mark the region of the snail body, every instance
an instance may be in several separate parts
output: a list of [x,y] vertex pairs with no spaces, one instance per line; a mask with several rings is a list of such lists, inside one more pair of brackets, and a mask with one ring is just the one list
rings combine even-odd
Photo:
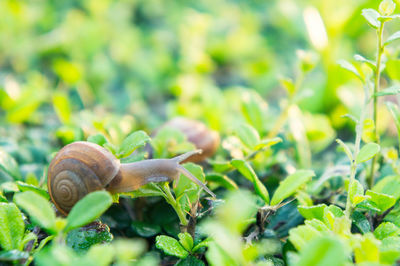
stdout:
[[75,203],[89,193],[98,190],[104,189],[112,193],[117,193],[133,191],[150,182],[159,182],[175,180],[182,174],[187,177],[207,191],[211,196],[216,197],[204,184],[183,167],[180,163],[193,156],[201,153],[201,150],[191,151],[171,159],[153,159],[130,163],[122,164],[116,159],[112,153],[97,144],[82,141],[72,143],[64,147],[59,151],[50,164],[48,171],[48,189],[52,200],[60,212],[67,214],[71,210]]

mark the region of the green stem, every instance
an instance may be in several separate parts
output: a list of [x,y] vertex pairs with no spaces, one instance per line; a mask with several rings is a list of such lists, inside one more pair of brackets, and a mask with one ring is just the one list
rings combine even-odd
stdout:
[[353,155],[353,159],[351,162],[350,170],[350,174],[348,190],[348,194],[346,204],[345,213],[347,217],[350,217],[353,211],[353,206],[352,206],[350,197],[349,192],[352,185],[355,179],[356,172],[357,168],[357,164],[356,159],[358,154],[360,150],[362,133],[363,129],[363,123],[365,115],[365,110],[368,104],[369,97],[368,92],[368,87],[366,84],[364,87],[364,104],[361,110],[360,117],[360,118],[356,125],[356,134],[355,145]]
[[[376,95],[379,91],[380,83],[381,65],[381,61],[384,48],[382,42],[383,42],[383,38],[384,22],[381,22],[380,26],[377,32],[378,37],[377,44],[378,47],[376,61],[376,65],[374,83],[373,107],[374,134],[374,138],[377,144],[381,143],[378,131],[378,127],[377,125],[378,119],[377,112],[378,98]],[[371,188],[374,184],[375,165],[377,160],[379,156],[377,154],[372,160],[371,166],[371,170],[368,179],[368,187]]]
[[177,202],[172,194],[170,189],[168,183],[164,183],[164,184],[160,186],[164,193],[164,197],[166,200],[173,208],[177,214],[179,218],[181,225],[185,227],[188,225],[188,220],[186,219],[186,215],[184,211],[181,208],[180,204]]

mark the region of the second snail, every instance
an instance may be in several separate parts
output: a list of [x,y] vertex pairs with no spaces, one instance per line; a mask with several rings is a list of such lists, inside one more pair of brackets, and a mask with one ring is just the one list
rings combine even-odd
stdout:
[[214,154],[219,144],[219,137],[217,133],[206,128],[206,126],[200,122],[183,118],[176,118],[166,123],[164,126],[172,127],[184,133],[188,140],[194,144],[198,150],[191,151],[170,159],[151,159],[130,163],[122,164],[115,158],[113,154],[104,148],[94,143],[80,141],[69,144],[60,150],[51,162],[48,171],[48,190],[52,200],[59,211],[65,215],[70,211],[76,202],[77,202],[87,194],[94,191],[104,189],[112,193],[117,193],[133,191],[150,182],[162,182],[176,180],[181,173],[200,186],[213,197],[216,196],[204,184],[183,167],[179,164],[185,161],[200,162]]

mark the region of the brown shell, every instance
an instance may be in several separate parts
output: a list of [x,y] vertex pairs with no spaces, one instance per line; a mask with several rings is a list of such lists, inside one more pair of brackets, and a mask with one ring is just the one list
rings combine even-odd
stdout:
[[62,148],[57,154],[51,162],[48,171],[48,189],[52,200],[60,211],[65,215],[69,212],[76,202],[92,191],[101,190],[111,181],[118,172],[120,167],[119,161],[106,149],[96,144],[88,142],[74,142]]
[[219,134],[215,131],[208,129],[204,123],[194,120],[186,118],[181,117],[177,117],[165,123],[162,127],[168,126],[169,127],[175,128],[181,131],[186,135],[187,139],[195,145],[197,149],[201,149],[203,153],[190,157],[187,161],[195,162],[199,162],[203,161],[214,154],[219,146],[220,140]]

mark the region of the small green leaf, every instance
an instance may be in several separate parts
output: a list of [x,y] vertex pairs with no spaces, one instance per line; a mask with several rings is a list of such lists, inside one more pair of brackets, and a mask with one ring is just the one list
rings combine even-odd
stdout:
[[315,176],[314,172],[310,170],[299,170],[293,174],[290,175],[285,179],[281,182],[274,194],[271,201],[271,205],[276,205],[293,194],[298,189],[304,184],[310,180],[313,176]]
[[112,202],[112,197],[108,192],[104,191],[97,191],[90,193],[76,203],[69,214],[67,218],[67,224],[65,228],[65,233],[73,229],[80,227],[89,223],[96,219],[111,206]]
[[399,137],[400,135],[400,112],[397,105],[392,102],[385,102],[385,103],[391,114],[394,120],[398,133]]
[[349,188],[349,193],[348,197],[350,197],[350,200],[353,206],[361,202],[366,198],[362,197],[364,196],[364,189],[361,183],[357,180],[352,180],[354,181],[350,183]]
[[396,40],[400,39],[400,31],[398,31],[396,32],[387,38],[387,39],[384,43],[385,46]]
[[305,219],[309,220],[313,219],[317,219],[322,221],[323,219],[324,214],[324,210],[327,206],[324,204],[318,204],[320,205],[310,206],[298,206],[298,209],[300,213]]
[[193,246],[193,239],[189,233],[185,232],[186,233],[182,233],[178,234],[179,242],[186,250],[190,252],[192,250]]
[[362,82],[363,80],[362,75],[360,73],[354,65],[349,62],[345,60],[338,60],[338,64],[343,68],[351,72],[357,76]]
[[352,214],[351,219],[352,217],[352,222],[359,230],[362,234],[364,234],[370,232],[371,232],[371,226],[367,218],[359,211],[354,211]]
[[113,240],[113,236],[110,232],[110,230],[108,226],[99,222],[95,222],[81,228],[79,228],[69,231],[67,235],[66,240],[67,245],[75,250],[78,254],[82,254],[86,252],[93,246],[97,244],[109,243]]
[[148,197],[163,196],[164,194],[163,192],[157,184],[153,183],[149,183],[143,186],[138,189],[131,192],[121,193],[122,195],[126,195],[132,197],[132,198],[143,197]]
[[20,173],[18,165],[14,158],[5,151],[2,149],[0,149],[0,169],[4,171],[9,175],[16,180],[20,180],[21,178],[21,173]]
[[268,191],[259,179],[253,169],[248,162],[245,161],[240,159],[233,159],[231,162],[232,166],[233,166],[245,177],[250,181],[253,183],[256,193],[264,200],[266,204],[270,204],[269,203],[270,200]]
[[124,139],[118,150],[117,155],[119,158],[123,158],[128,156],[138,148],[145,145],[146,143],[150,141],[150,137],[143,131],[138,131],[134,132]]
[[341,140],[340,139],[336,139],[336,141],[343,149],[347,156],[352,163],[353,160],[353,156],[351,151],[349,147]]
[[33,191],[33,192],[37,193],[42,196],[48,200],[50,199],[50,197],[47,191],[36,186],[31,185],[20,181],[17,181],[16,183],[18,187],[21,192],[29,191]]
[[374,230],[374,234],[377,239],[382,240],[385,238],[394,236],[398,236],[400,233],[400,228],[395,225],[395,224],[388,222],[383,222]]
[[29,257],[29,253],[28,252],[16,250],[15,249],[13,250],[8,250],[0,251],[0,261],[7,261],[16,263],[17,261],[30,258]]
[[310,224],[305,224],[307,225],[301,225],[294,228],[290,229],[289,234],[289,239],[290,241],[294,246],[297,250],[301,250],[301,249],[306,247],[312,239],[314,239],[321,235],[321,232]]
[[327,265],[334,266],[341,266],[346,264],[347,258],[348,253],[344,246],[340,240],[332,237],[325,236],[323,237],[319,237],[308,243],[305,247],[300,253],[300,257],[298,263],[295,265],[302,266],[307,266],[311,265],[316,266],[323,266]]
[[386,211],[388,209],[393,206],[396,202],[395,198],[389,195],[384,194],[375,192],[370,190],[367,190],[366,195],[371,197],[369,198],[371,199],[367,200],[375,204],[378,209],[382,212]]
[[175,256],[182,259],[186,258],[189,254],[182,246],[177,240],[171,237],[163,235],[156,237],[156,247],[159,249],[163,250],[165,254],[172,256]]
[[210,174],[206,175],[206,181],[209,182],[215,183],[229,190],[234,190],[238,189],[238,187],[236,183],[231,179],[228,176],[216,173],[212,174]]
[[53,105],[56,113],[59,119],[63,124],[67,124],[70,122],[71,112],[70,103],[68,97],[69,96],[65,93],[60,92],[56,92],[53,97]]
[[278,143],[282,142],[282,139],[278,137],[274,137],[276,138],[268,139],[262,139],[259,144],[255,146],[255,150],[259,150],[264,149],[268,147],[272,146]]
[[376,10],[372,9],[363,9],[362,11],[362,15],[364,16],[367,21],[369,25],[376,29],[379,27],[380,27],[380,23],[378,19],[380,16],[380,15]]
[[369,160],[375,156],[380,150],[380,146],[378,144],[370,142],[371,143],[368,143],[362,147],[357,156],[356,161],[357,163],[361,163]]
[[31,217],[32,221],[39,225],[43,228],[47,230],[48,232],[53,233],[56,231],[55,226],[55,214],[47,199],[37,193],[30,191],[19,193],[14,196],[14,200],[16,204],[24,210]]
[[206,238],[206,239],[202,241],[196,245],[194,247],[192,250],[192,252],[196,252],[199,249],[203,247],[208,247],[209,243],[212,241],[211,238]]
[[102,146],[107,143],[108,143],[108,141],[104,135],[100,133],[95,134],[91,135],[87,138],[88,143],[89,142],[91,142],[99,145]]
[[368,59],[367,59],[361,55],[357,54],[355,56],[354,54],[354,59],[359,62],[365,63],[373,69],[376,69],[375,63],[372,61]]
[[200,260],[193,256],[189,256],[184,259],[179,260],[174,266],[205,266],[204,262]]
[[146,238],[154,236],[159,233],[160,233],[161,229],[161,227],[160,226],[156,224],[152,224],[140,221],[132,221],[132,230],[137,234],[142,237],[146,237]]
[[398,85],[393,85],[393,86],[386,88],[382,90],[381,90],[375,94],[373,95],[376,96],[380,96],[395,95],[400,94],[400,86]]
[[396,200],[400,199],[400,176],[394,175],[390,176],[388,176],[383,178],[379,180],[371,190],[376,192],[385,194],[393,196]]
[[0,203],[0,246],[5,250],[20,249],[20,243],[23,237],[25,229],[25,225],[21,213],[17,207],[14,203]]
[[238,136],[242,143],[250,149],[254,149],[255,146],[259,144],[260,140],[260,137],[256,129],[255,129],[251,126],[248,124],[241,124],[235,128],[235,134]]

